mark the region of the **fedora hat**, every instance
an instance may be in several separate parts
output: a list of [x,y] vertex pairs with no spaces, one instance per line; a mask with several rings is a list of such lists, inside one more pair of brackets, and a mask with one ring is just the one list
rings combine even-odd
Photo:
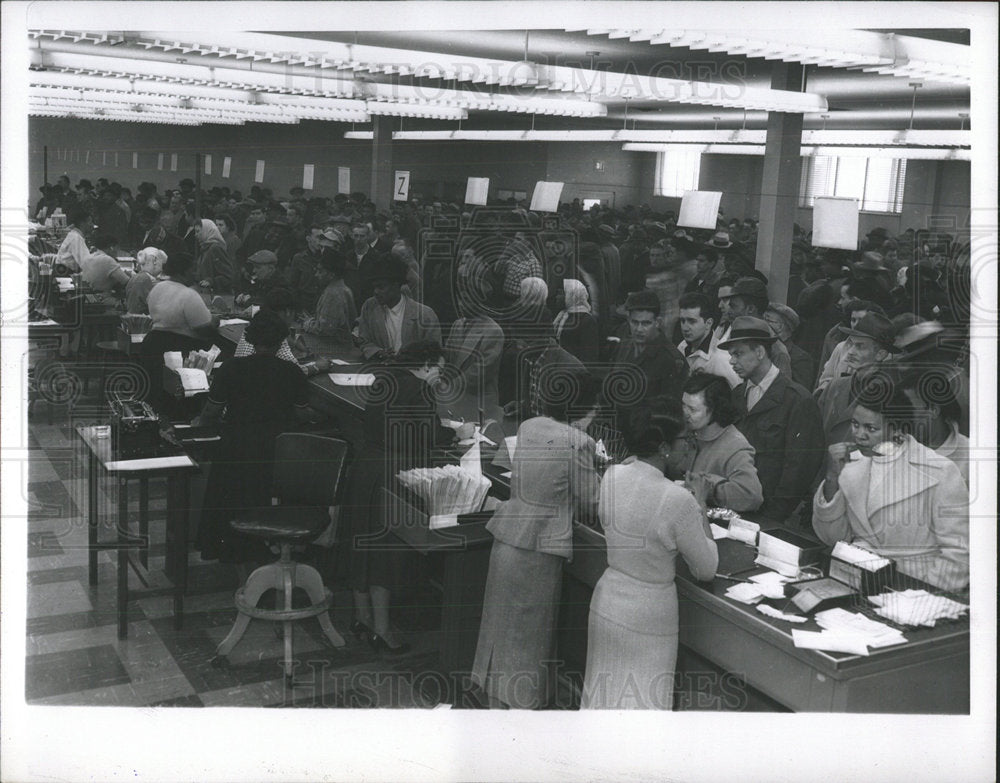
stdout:
[[767,286],[757,278],[749,277],[739,277],[732,286],[731,296],[744,296],[750,299],[758,299],[762,298],[766,300],[768,296]]
[[842,326],[838,327],[839,331],[848,336],[865,337],[872,339],[881,347],[891,352],[899,351],[895,343],[895,330],[891,321],[885,316],[873,312],[869,312],[863,316],[853,328]]
[[706,245],[718,249],[726,249],[732,247],[733,243],[731,242],[729,233],[726,231],[717,231]]
[[853,264],[854,271],[870,271],[874,272],[885,271],[890,271],[883,264],[883,255],[873,251],[869,251],[862,254],[861,259]]
[[766,322],[762,319],[750,316],[739,316],[733,320],[728,339],[718,344],[719,348],[726,350],[731,346],[739,342],[750,341],[760,342],[770,347],[777,339]]

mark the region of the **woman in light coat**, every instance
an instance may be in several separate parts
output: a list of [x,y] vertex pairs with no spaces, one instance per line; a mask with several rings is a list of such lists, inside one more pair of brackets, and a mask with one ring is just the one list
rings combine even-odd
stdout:
[[898,382],[887,371],[856,376],[855,395],[856,403],[851,422],[853,443],[837,443],[829,446],[826,476],[815,495],[813,505],[813,528],[818,537],[830,546],[841,540],[855,543],[879,555],[895,559],[897,570],[943,590],[960,590],[969,584],[968,521],[968,491],[956,464],[919,443],[906,431],[913,425],[912,404]]

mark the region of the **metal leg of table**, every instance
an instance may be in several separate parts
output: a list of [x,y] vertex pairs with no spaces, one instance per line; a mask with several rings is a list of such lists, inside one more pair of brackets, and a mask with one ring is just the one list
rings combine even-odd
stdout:
[[174,586],[174,614],[175,628],[181,629],[183,620],[183,599],[187,589],[188,533],[188,513],[190,502],[190,484],[187,475],[176,476],[170,475],[167,481],[167,519],[166,524],[167,558],[165,569]]
[[117,609],[118,639],[127,639],[128,568],[128,480],[121,476],[118,480],[118,521],[116,533],[117,539]]
[[98,459],[92,454],[88,454],[88,477],[87,481],[88,505],[88,568],[89,584],[95,587],[98,583],[98,535],[99,527],[98,490]]
[[142,477],[140,480],[139,491],[139,536],[146,544],[140,549],[139,558],[143,567],[148,569],[149,549],[150,545],[149,538],[149,493],[148,478]]

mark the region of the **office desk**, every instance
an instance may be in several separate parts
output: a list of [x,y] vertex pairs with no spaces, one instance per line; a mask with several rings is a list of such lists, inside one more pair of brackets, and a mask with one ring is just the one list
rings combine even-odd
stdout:
[[[183,598],[187,584],[187,530],[191,475],[198,470],[198,465],[181,450],[176,456],[147,459],[116,460],[112,438],[97,438],[95,426],[76,427],[76,434],[83,445],[88,464],[88,564],[89,584],[97,586],[97,558],[99,550],[112,549],[117,550],[117,611],[118,639],[127,638],[127,606],[129,598],[128,571],[131,566],[147,589],[142,595],[173,595],[175,626],[180,628],[183,616]],[[164,571],[170,584],[150,587],[154,581],[160,581],[148,568],[148,479],[164,475],[167,479],[166,558]],[[118,491],[116,535],[113,541],[99,541],[100,510],[98,504],[98,481],[102,475],[115,477]],[[130,480],[139,480],[139,532],[136,536],[129,530],[128,485]]]
[[[733,582],[717,579],[710,583],[694,581],[683,562],[678,559],[676,580],[680,613],[680,644],[725,670],[743,677],[747,684],[794,711],[828,712],[967,713],[969,709],[969,620],[942,623],[937,628],[904,629],[908,644],[873,650],[868,657],[795,648],[790,631],[793,626],[806,630],[820,630],[813,621],[796,625],[766,617],[753,608],[723,596]],[[565,568],[568,575],[593,588],[607,564],[603,534],[578,525],[574,533],[575,560]],[[753,566],[754,550],[734,540],[718,540],[720,558],[719,573],[733,573]]]
[[441,628],[439,658],[441,671],[447,676],[471,670],[478,636],[493,536],[485,529],[485,522],[475,522],[438,530],[429,530],[427,514],[404,488],[384,488],[383,492],[387,505],[393,511],[387,514],[387,525],[392,534],[425,557],[439,557],[443,558]]

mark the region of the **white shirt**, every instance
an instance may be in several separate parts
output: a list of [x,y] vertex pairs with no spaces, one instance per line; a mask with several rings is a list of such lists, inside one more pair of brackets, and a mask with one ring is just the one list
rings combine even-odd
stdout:
[[79,272],[82,268],[83,262],[90,254],[84,236],[78,228],[72,227],[63,240],[56,255],[56,263],[62,263],[73,272]]
[[385,323],[391,349],[398,353],[402,346],[402,336],[401,331],[406,302],[406,297],[401,297],[398,303],[390,308],[385,306]]
[[773,364],[769,370],[762,379],[759,385],[747,378],[748,391],[747,389],[747,411],[751,410],[763,396],[767,390],[777,377],[779,373],[777,366]]
[[728,361],[729,354],[724,351],[713,346],[706,350],[702,347],[687,353],[688,343],[682,340],[677,346],[687,362],[691,372],[699,371],[720,376],[726,379],[732,389],[740,385],[741,381]]

